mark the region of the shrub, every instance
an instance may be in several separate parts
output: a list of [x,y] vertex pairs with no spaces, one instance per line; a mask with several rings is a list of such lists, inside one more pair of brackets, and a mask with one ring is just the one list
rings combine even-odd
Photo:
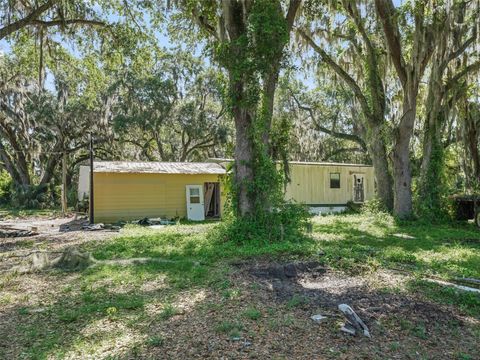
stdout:
[[7,171],[3,170],[1,171],[0,172],[0,204],[4,205],[9,204],[10,200],[10,191],[12,183],[12,181],[11,177],[8,173]]
[[80,199],[78,199],[77,189],[74,187],[70,187],[67,192],[67,202],[68,206],[76,206],[80,201]]
[[218,233],[217,236],[226,241],[233,241],[240,244],[255,241],[259,241],[263,243],[282,242],[280,241],[291,240],[297,241],[301,239],[305,236],[302,231],[308,227],[310,215],[305,207],[300,205],[289,203],[285,203],[280,207],[269,212],[265,212],[255,217],[241,217],[229,216],[217,229]]
[[60,197],[59,191],[51,184],[45,184],[41,185],[15,185],[11,187],[10,200],[11,206],[18,209],[40,209],[53,208],[58,206]]
[[381,215],[386,214],[389,212],[379,198],[374,198],[374,199],[365,201],[361,209],[361,213],[368,215]]

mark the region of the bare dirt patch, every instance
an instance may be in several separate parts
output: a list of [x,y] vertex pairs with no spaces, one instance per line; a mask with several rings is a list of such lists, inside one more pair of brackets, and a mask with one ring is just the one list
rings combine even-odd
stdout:
[[[267,359],[416,359],[420,358],[443,359],[470,358],[468,354],[477,354],[479,320],[458,313],[453,307],[441,306],[410,295],[388,292],[378,287],[379,282],[388,287],[397,276],[373,274],[363,277],[354,277],[332,271],[315,262],[281,264],[277,263],[245,264],[238,267],[230,276],[231,288],[220,292],[209,291],[202,305],[171,319],[166,323],[152,323],[151,331],[162,335],[166,339],[161,347],[150,349],[157,355],[163,354],[164,358],[214,358],[245,359],[250,358]],[[353,307],[370,328],[372,339],[347,335],[339,331],[344,319],[336,307],[341,303],[346,303]],[[257,309],[261,315],[256,321],[244,315],[249,309]],[[327,315],[327,320],[316,324],[310,317],[315,314]]]
[[[118,233],[106,230],[102,231],[84,231],[78,224],[84,220],[77,220],[74,216],[63,218],[52,218],[38,217],[22,218],[0,221],[0,226],[9,226],[21,229],[29,229],[34,227],[38,235],[33,236],[8,238],[0,238],[0,271],[4,271],[18,265],[25,260],[22,256],[27,255],[35,251],[47,251],[55,252],[64,251],[66,248],[79,245],[96,240],[108,239]],[[69,231],[62,231],[68,226]]]

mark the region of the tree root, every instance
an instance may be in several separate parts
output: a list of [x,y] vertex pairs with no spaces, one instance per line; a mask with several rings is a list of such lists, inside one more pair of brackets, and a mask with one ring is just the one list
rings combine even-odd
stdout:
[[[89,267],[105,265],[114,265],[125,266],[152,263],[160,263],[171,264],[179,262],[177,261],[168,259],[156,258],[135,258],[125,259],[103,260],[97,260],[88,252],[82,252],[73,246],[63,251],[32,251],[26,254],[9,256],[8,258],[18,257],[21,258],[28,258],[27,264],[15,266],[9,270],[2,272],[13,272],[21,274],[36,272],[54,268],[68,270],[77,270],[84,269]],[[48,256],[52,254],[61,254],[52,259]],[[192,261],[194,266],[198,266],[200,263]]]

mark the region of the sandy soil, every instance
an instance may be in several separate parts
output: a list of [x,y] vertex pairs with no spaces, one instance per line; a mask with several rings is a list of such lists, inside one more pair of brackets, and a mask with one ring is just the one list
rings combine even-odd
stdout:
[[119,233],[110,230],[88,231],[82,230],[82,224],[87,221],[83,218],[77,218],[74,216],[64,218],[60,217],[45,218],[47,217],[35,217],[11,219],[0,221],[0,227],[12,227],[17,229],[28,230],[34,228],[38,235],[23,237],[18,237],[0,238],[0,271],[8,269],[22,261],[22,257],[32,252],[45,250],[52,251],[61,251],[70,246],[75,246],[92,240],[109,238]]

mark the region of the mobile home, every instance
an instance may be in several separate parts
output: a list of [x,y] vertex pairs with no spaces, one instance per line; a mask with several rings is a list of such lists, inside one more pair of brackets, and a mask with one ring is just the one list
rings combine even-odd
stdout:
[[[193,220],[203,220],[207,218],[221,218],[225,196],[221,179],[226,173],[226,164],[231,160],[211,159],[211,162],[199,163],[131,162],[118,161],[106,162],[95,162],[93,174],[94,218],[96,222],[111,222],[119,220],[130,220],[148,217],[177,218],[187,218]],[[369,165],[334,163],[290,162],[290,180],[285,189],[285,199],[309,206],[313,213],[339,211],[345,209],[348,202],[362,203],[374,197],[374,180],[373,167]],[[78,190],[79,200],[89,195],[89,166],[81,166]]]
[[286,199],[305,204],[310,207],[313,212],[331,212],[344,210],[348,202],[361,203],[374,197],[375,187],[373,167],[369,165],[337,163],[299,162],[289,162],[291,181],[287,184],[285,195]]
[[[290,182],[286,185],[285,192],[285,199],[307,205],[312,213],[328,213],[342,211],[346,208],[347,203],[351,202],[360,204],[367,200],[372,199],[375,195],[375,187],[374,170],[372,165],[325,162],[311,162],[289,161],[289,170]],[[214,158],[208,160],[221,164],[225,167],[234,160],[228,159],[220,159]]]
[[[94,162],[93,192],[94,198],[94,222],[113,222],[119,220],[127,220],[140,219],[145,217],[180,218],[188,218],[192,220],[203,220],[207,218],[220,218],[222,210],[222,192],[220,179],[225,173],[225,169],[215,163],[181,163],[111,161],[113,162]],[[89,166],[82,166],[80,170],[79,187],[79,199],[85,198],[89,193]]]

